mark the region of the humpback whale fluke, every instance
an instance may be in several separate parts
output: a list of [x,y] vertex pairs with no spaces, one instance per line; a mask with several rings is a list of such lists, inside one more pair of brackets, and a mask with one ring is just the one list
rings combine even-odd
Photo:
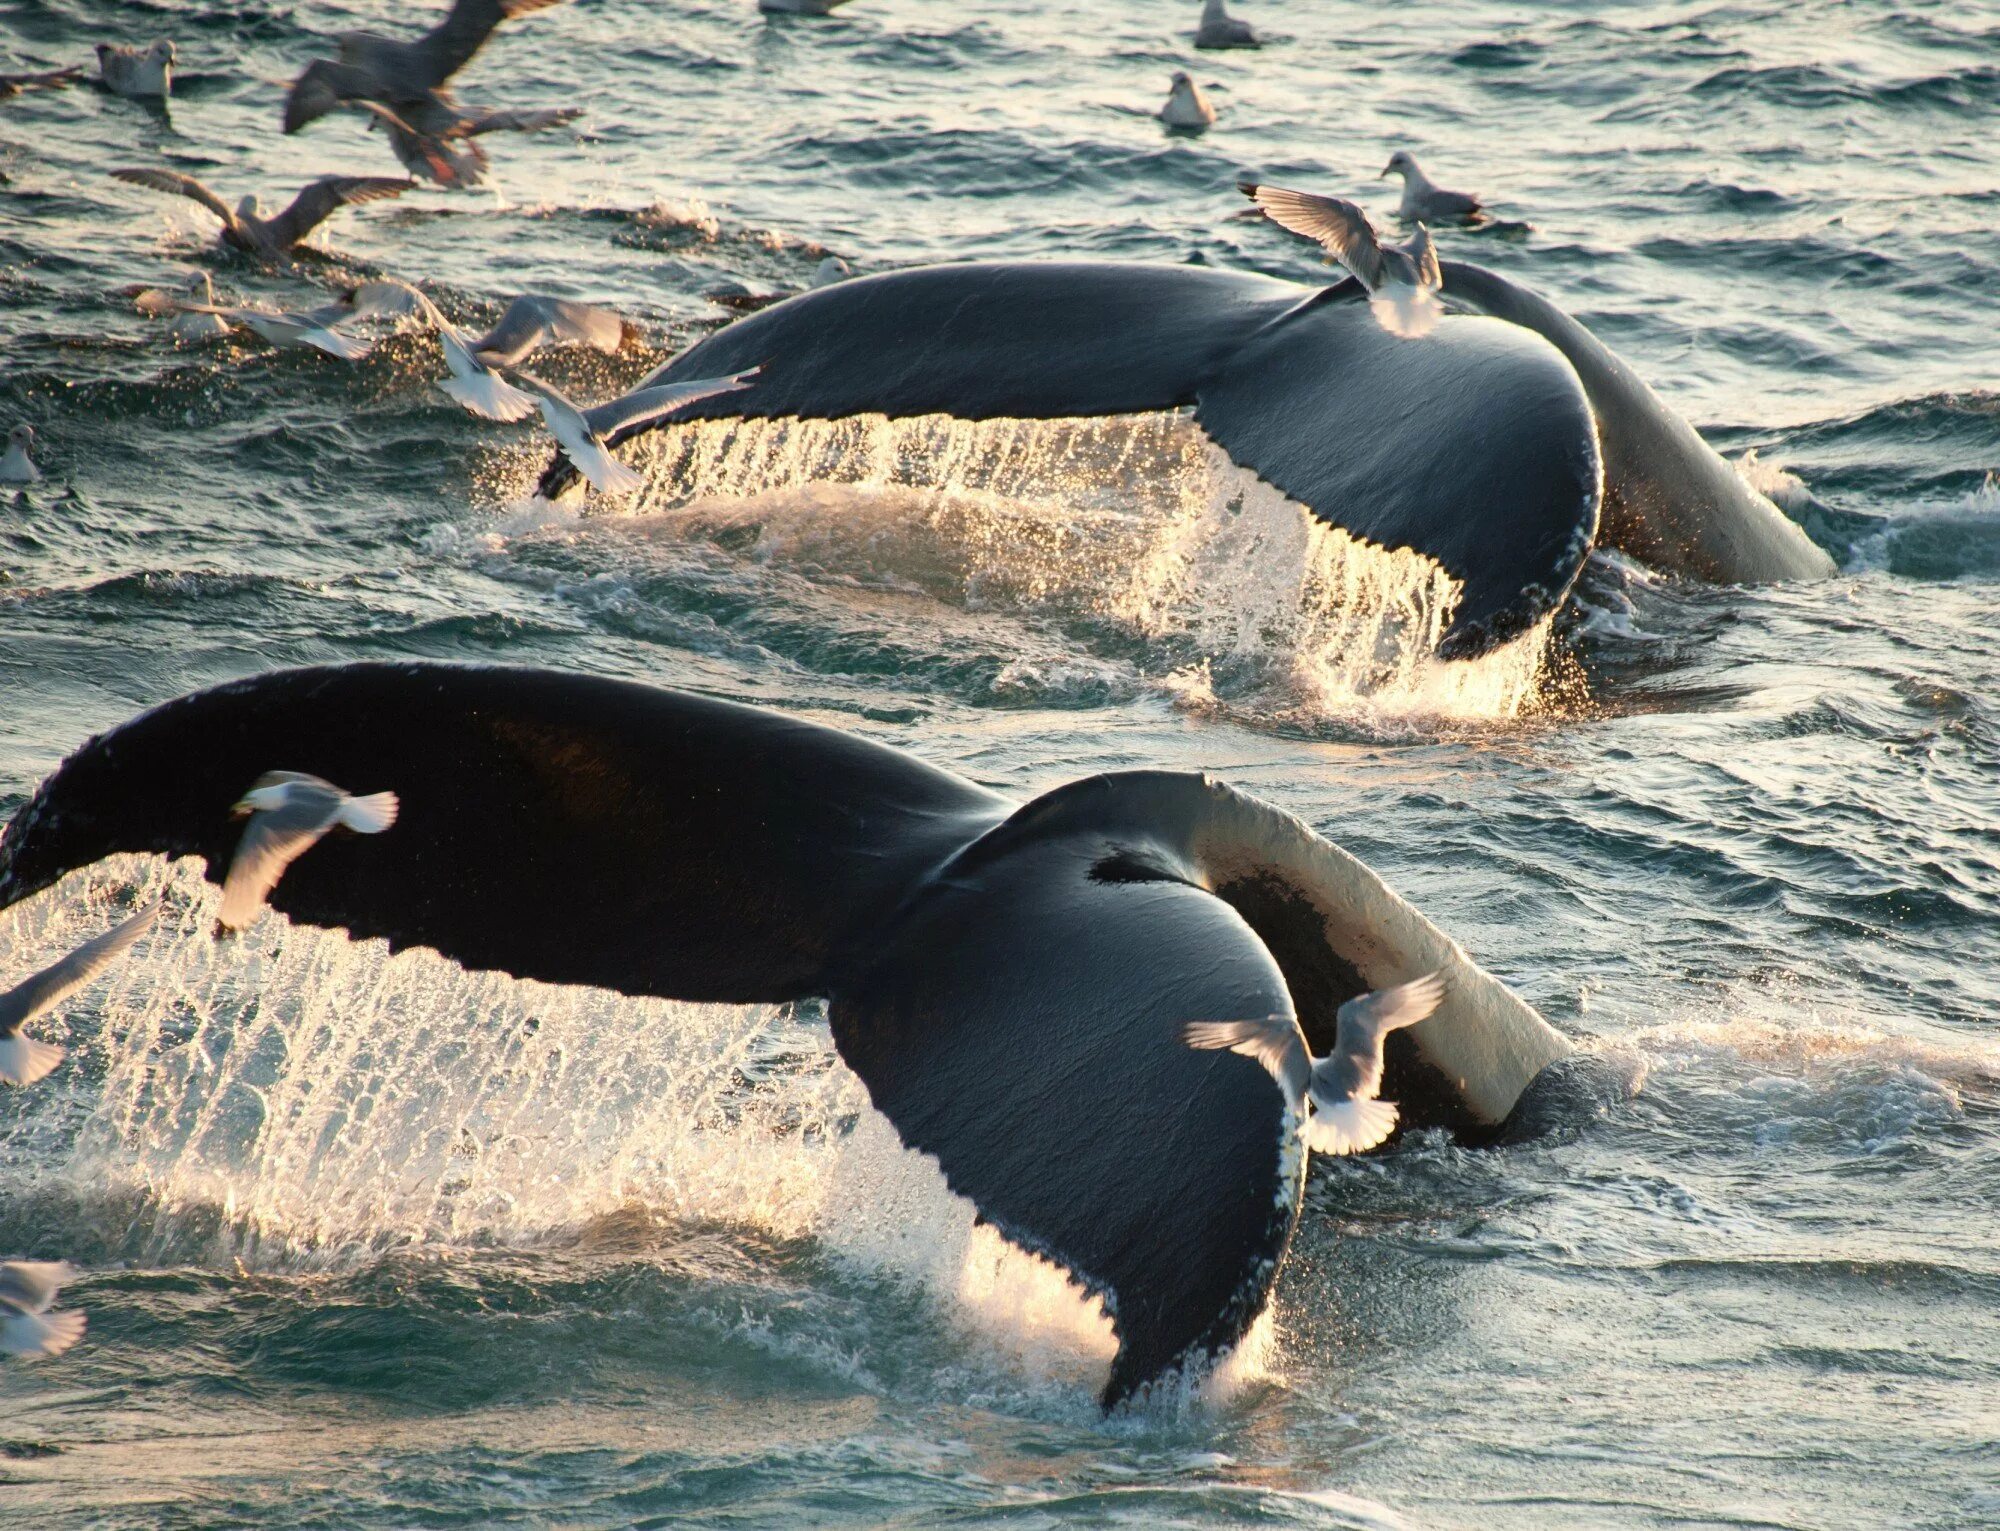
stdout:
[[[1192,1023],[1183,1032],[1189,1046],[1201,1050],[1227,1050],[1255,1059],[1277,1080],[1311,1150],[1332,1156],[1359,1153],[1378,1146],[1392,1134],[1398,1122],[1398,1106],[1379,1097],[1387,1035],[1427,1018],[1443,999],[1446,987],[1442,972],[1436,971],[1405,983],[1359,996],[1338,1007],[1338,1033],[1333,1051],[1326,1058],[1313,1058],[1297,1021],[1283,1014],[1231,1022]],[[1303,1116],[1308,1099],[1315,1109],[1310,1119]]]
[[825,997],[835,1045],[908,1147],[936,1157],[948,1184],[1009,1240],[1057,1264],[1105,1303],[1120,1344],[1102,1397],[1111,1406],[1185,1362],[1230,1350],[1266,1305],[1299,1211],[1304,1166],[1279,1091],[1263,1068],[1190,1050],[1181,1038],[1188,1022],[1216,1016],[1286,1015],[1322,1050],[1336,1043],[1338,1009],[1358,995],[1442,967],[1453,988],[1435,1014],[1390,1038],[1382,1082],[1407,1121],[1492,1139],[1538,1072],[1572,1052],[1566,1041],[1363,865],[1293,818],[1202,776],[1143,771],[1089,777],[1021,805],[895,750],[770,711],[613,679],[538,670],[379,662],[266,674],[170,702],[83,746],[22,807],[0,840],[0,908],[118,851],[202,857],[213,880],[230,864],[230,789],[214,759],[283,759],[332,781],[395,780],[402,804],[395,834],[327,838],[271,891],[270,904],[297,921],[436,950],[466,967],[635,994],[734,1004]]
[[[1403,344],[1371,320],[1358,281],[1321,289],[1213,268],[1114,262],[964,263],[873,274],[798,295],[730,324],[674,357],[652,380],[683,382],[764,365],[756,389],[694,406],[680,418],[834,419],[851,416],[1059,419],[1185,409],[1228,458],[1354,538],[1425,555],[1461,584],[1439,651],[1447,659],[1479,654],[1530,629],[1564,602],[1603,526],[1603,540],[1664,571],[1729,582],[1811,578],[1832,573],[1832,560],[1727,464],[1586,328],[1543,297],[1477,265],[1441,262],[1446,312],[1423,345]],[[541,493],[557,494],[574,474],[560,458],[542,474]],[[611,435],[615,448],[644,426]]]

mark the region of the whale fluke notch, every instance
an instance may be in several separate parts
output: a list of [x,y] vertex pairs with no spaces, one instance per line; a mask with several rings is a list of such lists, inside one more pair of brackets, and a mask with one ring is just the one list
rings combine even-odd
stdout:
[[907,1145],[935,1156],[949,1184],[1013,1242],[1054,1262],[1103,1299],[1120,1343],[1102,1399],[1113,1406],[1183,1364],[1230,1350],[1266,1305],[1298,1213],[1304,1161],[1276,1084],[1254,1060],[1187,1049],[1181,1028],[1219,1015],[1295,1013],[1317,1046],[1353,994],[1446,967],[1452,993],[1390,1059],[1385,1084],[1410,1121],[1492,1137],[1534,1077],[1571,1047],[1362,864],[1287,815],[1199,775],[1136,771],[1069,783],[1022,806],[890,748],[766,710],[614,679],[539,670],[423,663],[368,663],[264,674],[167,703],[84,745],[43,784],[0,836],[0,908],[119,851],[201,857],[218,880],[235,849],[230,806],[270,764],[397,791],[401,810],[393,833],[326,840],[289,869],[270,902],[295,920],[436,951],[468,967],[665,998],[743,1003],[825,997],[836,1046]]
[[[1600,485],[1595,424],[1581,386],[1559,350],[1528,330],[1485,318],[1447,315],[1423,341],[1399,341],[1380,332],[1355,281],[1323,289],[1204,267],[1098,262],[974,262],[882,273],[803,293],[729,325],[686,350],[656,376],[668,383],[762,367],[756,389],[695,405],[675,418],[833,418],[861,415],[1055,419],[1190,409],[1226,455],[1336,527],[1386,548],[1410,548],[1435,560],[1464,587],[1442,651],[1473,656],[1528,628],[1558,605],[1579,573],[1596,531]],[[574,477],[560,460],[542,474],[540,493],[559,493]],[[612,447],[651,427],[613,434]]]

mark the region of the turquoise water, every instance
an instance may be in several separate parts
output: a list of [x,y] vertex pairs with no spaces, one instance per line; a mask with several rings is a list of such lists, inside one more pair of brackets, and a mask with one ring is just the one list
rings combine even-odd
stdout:
[[[189,918],[64,1014],[70,1065],[0,1104],[0,1250],[76,1259],[88,1342],[62,1361],[0,1371],[0,1516],[10,1525],[1082,1525],[1976,1527],[2000,1522],[2000,662],[2000,422],[1992,316],[2000,291],[2000,23],[1979,8],[1938,5],[1243,5],[1278,41],[1257,55],[1192,55],[1193,5],[858,2],[837,20],[764,22],[744,3],[570,4],[507,29],[463,77],[468,99],[588,108],[578,131],[496,142],[494,191],[424,192],[341,216],[295,271],[259,272],[214,249],[204,215],[105,177],[110,165],[164,163],[272,202],[323,171],[394,172],[358,119],[276,134],[282,83],[340,26],[405,24],[393,6],[11,3],[0,14],[0,62],[81,59],[102,35],[175,37],[182,75],[169,113],[79,90],[0,102],[0,419],[35,424],[48,481],[0,505],[0,805],[9,810],[84,736],[182,690],[279,664],[391,655],[560,664],[703,689],[833,720],[1014,793],[1135,764],[1209,769],[1295,812],[1366,859],[1562,1028],[1647,1057],[1640,1099],[1557,1141],[1476,1153],[1432,1137],[1319,1171],[1260,1353],[1210,1396],[1101,1420],[1102,1325],[1026,1261],[1001,1252],[865,1109],[814,1012],[677,1007],[519,985],[276,925],[219,952]],[[710,292],[802,286],[827,250],[865,271],[968,255],[1195,258],[1309,280],[1312,254],[1241,213],[1240,169],[1394,202],[1374,173],[1397,144],[1491,201],[1503,221],[1443,247],[1530,283],[1583,317],[1732,457],[1745,453],[1842,565],[1826,583],[1737,590],[1673,584],[1613,557],[1589,571],[1579,620],[1471,667],[1441,665],[1384,637],[1421,573],[1334,543],[1217,469],[1182,425],[847,430],[843,483],[801,482],[796,439],[713,427],[632,451],[652,487],[622,511],[524,503],[545,451],[534,428],[483,425],[439,395],[434,345],[399,334],[357,368],[244,340],[176,347],[120,293],[203,265],[229,296],[294,300],[362,273],[416,279],[468,323],[526,289],[613,303],[643,326],[646,346],[548,362],[577,393],[604,392],[725,317]],[[0,919],[0,977],[103,924],[106,901],[187,871],[109,867]],[[1223,114],[1205,137],[1170,137],[1147,115],[1185,64]]]

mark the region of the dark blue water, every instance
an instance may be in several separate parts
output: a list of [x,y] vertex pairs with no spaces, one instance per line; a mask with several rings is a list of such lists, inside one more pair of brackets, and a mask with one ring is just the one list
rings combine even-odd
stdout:
[[[1829,3],[1627,6],[1244,4],[1278,42],[1256,55],[1192,55],[1193,4],[859,1],[835,21],[766,23],[742,3],[576,3],[513,25],[463,77],[469,99],[587,108],[578,130],[495,142],[495,191],[415,194],[339,217],[295,270],[259,271],[217,251],[200,210],[109,180],[109,166],[163,163],[272,203],[322,171],[394,172],[358,118],[277,134],[282,83],[343,25],[406,26],[401,7],[10,2],[0,13],[0,69],[81,59],[102,36],[176,38],[182,79],[167,113],[82,90],[0,102],[0,421],[35,424],[48,481],[0,505],[0,805],[10,809],[83,737],[182,690],[283,663],[398,655],[558,664],[701,688],[838,722],[1015,793],[1115,766],[1205,767],[1303,816],[1366,859],[1563,1029],[1640,1049],[1652,1071],[1640,1099],[1562,1141],[1476,1154],[1430,1138],[1320,1171],[1262,1343],[1212,1395],[1105,1423],[1091,1404],[1108,1340],[1056,1278],[998,1247],[868,1110],[814,1012],[681,1007],[513,984],[275,924],[222,952],[192,912],[51,1028],[74,1057],[36,1091],[0,1097],[0,1250],[76,1259],[88,1342],[62,1361],[0,1371],[0,1517],[10,1525],[1089,1525],[1978,1527],[2000,1522],[2000,662],[2000,346],[2000,19],[1982,7]],[[710,293],[800,287],[829,250],[865,271],[960,256],[1190,257],[1310,279],[1312,253],[1241,212],[1240,169],[1394,203],[1374,174],[1398,145],[1492,202],[1502,222],[1443,241],[1575,310],[1837,555],[1836,579],[1751,590],[1675,585],[1617,558],[1590,572],[1584,620],[1469,667],[1437,663],[1419,641],[1443,591],[1419,562],[1346,545],[1227,473],[1183,424],[695,430],[632,452],[652,486],[624,510],[524,503],[546,449],[536,428],[483,425],[438,394],[435,344],[402,333],[355,367],[250,340],[177,347],[122,292],[205,267],[228,297],[295,302],[364,273],[415,279],[468,324],[529,289],[612,303],[644,327],[644,347],[551,358],[550,375],[594,397],[722,320]],[[104,923],[108,903],[187,871],[110,866],[0,919],[0,979]],[[1188,65],[1222,112],[1205,137],[1170,137],[1148,116]]]

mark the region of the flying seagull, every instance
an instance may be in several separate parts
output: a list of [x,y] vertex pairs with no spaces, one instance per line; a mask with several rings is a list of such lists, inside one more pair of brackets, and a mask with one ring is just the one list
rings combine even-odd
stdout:
[[377,124],[387,130],[392,151],[411,174],[452,189],[482,185],[489,163],[488,156],[473,139],[494,132],[532,133],[571,122],[583,114],[580,108],[463,112],[445,96],[434,96],[423,102],[408,104],[408,116],[375,100],[360,99],[347,103],[373,115]]
[[1420,222],[1408,246],[1384,245],[1361,209],[1353,202],[1243,181],[1238,186],[1270,219],[1289,231],[1317,241],[1355,277],[1368,292],[1376,318],[1388,332],[1408,339],[1429,334],[1441,314],[1442,275],[1428,229]]
[[[1262,1064],[1279,1084],[1310,1150],[1338,1156],[1362,1152],[1381,1144],[1394,1130],[1399,1116],[1396,1104],[1379,1100],[1384,1044],[1388,1032],[1412,1025],[1432,1014],[1447,992],[1441,969],[1410,982],[1361,995],[1338,1007],[1335,1047],[1326,1058],[1312,1059],[1298,1021],[1290,1016],[1189,1024],[1182,1033],[1190,1048],[1234,1051]],[[1315,1109],[1310,1119],[1302,1114],[1308,1098]]]
[[383,791],[359,798],[314,775],[276,770],[260,776],[232,810],[248,820],[225,879],[217,926],[224,932],[239,930],[255,918],[288,866],[332,830],[343,829],[359,834],[379,834],[395,824],[400,806],[395,792]]
[[64,1049],[23,1035],[23,1027],[87,984],[134,944],[154,922],[158,905],[153,905],[83,945],[58,962],[29,977],[0,996],[0,1081],[19,1086],[32,1084],[52,1070],[64,1056]]
[[366,315],[348,299],[342,299],[308,310],[293,312],[256,307],[220,305],[184,299],[164,291],[154,290],[140,294],[135,303],[142,313],[155,317],[168,315],[209,316],[225,326],[238,325],[248,328],[277,349],[311,347],[353,364],[365,357],[370,347],[335,332],[335,326]]
[[282,124],[288,135],[345,103],[363,100],[379,102],[422,131],[434,130],[417,115],[429,107],[451,110],[445,83],[471,60],[501,21],[547,8],[560,0],[455,0],[442,22],[415,40],[401,40],[363,31],[337,33],[338,59],[315,59],[298,77],[287,96]]
[[115,94],[131,98],[164,99],[170,94],[172,71],[176,58],[175,45],[168,39],[158,39],[145,48],[105,43],[97,44],[95,48],[102,84]]
[[622,428],[652,422],[703,399],[750,386],[759,368],[728,376],[673,384],[657,384],[652,373],[630,392],[585,410],[579,408],[552,386],[528,374],[517,372],[519,380],[537,393],[544,418],[562,450],[579,471],[601,492],[614,495],[630,494],[643,486],[644,477],[614,458],[605,439]]
[[285,210],[267,219],[260,215],[260,204],[255,194],[244,197],[234,212],[211,190],[192,177],[161,169],[121,168],[110,172],[117,179],[158,191],[188,197],[216,215],[222,221],[221,242],[262,259],[281,259],[304,240],[315,228],[342,207],[395,197],[410,189],[412,182],[387,178],[329,175],[308,184]]
[[67,1350],[81,1338],[86,1325],[85,1314],[75,1310],[48,1314],[61,1286],[75,1279],[78,1273],[65,1262],[0,1261],[0,1353],[25,1356],[56,1356]]
[[1482,203],[1472,195],[1440,188],[1431,182],[1414,157],[1404,150],[1397,150],[1378,178],[1400,173],[1404,184],[1398,215],[1405,222],[1465,222],[1477,220],[1483,212]]

